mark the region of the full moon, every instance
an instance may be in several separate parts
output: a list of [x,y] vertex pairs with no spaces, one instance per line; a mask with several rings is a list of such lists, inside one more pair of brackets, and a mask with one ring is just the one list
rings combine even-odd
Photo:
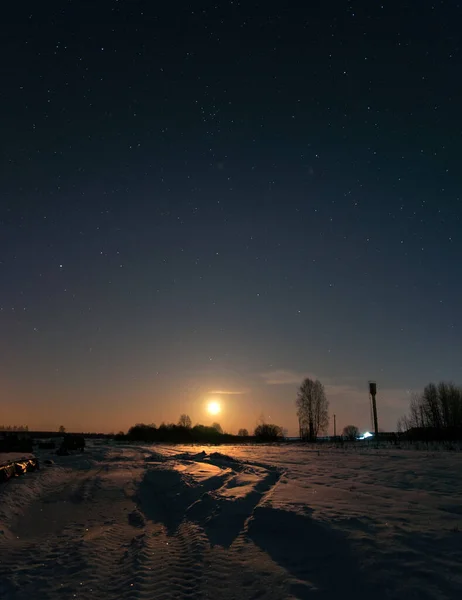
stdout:
[[212,401],[208,403],[207,407],[207,411],[212,415],[217,415],[221,410],[220,404],[219,403],[215,401]]

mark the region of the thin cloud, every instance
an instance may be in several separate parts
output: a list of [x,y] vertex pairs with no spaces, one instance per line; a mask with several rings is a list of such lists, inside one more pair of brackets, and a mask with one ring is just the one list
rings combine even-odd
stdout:
[[278,369],[271,371],[259,374],[267,385],[276,385],[301,384],[304,378],[312,375],[306,373],[302,373],[290,370],[281,369]]
[[245,389],[240,391],[224,390],[212,390],[208,392],[209,394],[226,395],[241,395],[246,393]]

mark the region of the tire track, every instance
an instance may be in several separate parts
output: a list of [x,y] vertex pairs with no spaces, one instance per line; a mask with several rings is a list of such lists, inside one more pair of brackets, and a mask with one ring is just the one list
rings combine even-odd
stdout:
[[83,473],[77,473],[73,480],[63,485],[59,485],[30,507],[24,518],[13,526],[14,539],[9,541],[8,548],[0,547],[1,556],[7,556],[6,560],[2,560],[0,570],[0,580],[3,584],[1,599],[16,600],[35,598],[60,598],[66,595],[78,594],[78,597],[93,597],[94,587],[98,587],[99,576],[96,563],[88,552],[86,537],[89,531],[99,528],[104,521],[105,507],[97,498],[102,486],[101,474],[103,467],[98,468],[85,469]]
[[[16,544],[11,550],[7,561],[3,563],[0,578],[5,584],[8,594],[1,597],[10,600],[30,600],[30,598],[47,598],[62,597],[61,595],[79,590],[81,582],[87,579],[88,565],[79,548],[73,539],[66,539],[68,533],[65,529],[62,536],[54,535],[39,543],[35,541],[27,541]],[[55,576],[59,571],[59,581]]]
[[[186,467],[196,462],[204,465],[201,477],[210,463],[220,468],[208,469],[212,476],[195,481],[193,472],[176,468],[180,461],[133,450],[117,454],[112,450],[107,460],[76,472],[72,480],[58,486],[35,504],[13,531],[22,534],[10,541],[6,558],[6,545],[0,543],[0,600],[56,600],[64,598],[119,600],[190,600],[214,598],[274,598],[289,597],[282,592],[284,578],[267,556],[256,547],[247,535],[247,525],[256,509],[272,493],[281,473],[274,469],[224,459],[220,456],[182,460]],[[254,483],[248,492],[241,492],[249,481]]]

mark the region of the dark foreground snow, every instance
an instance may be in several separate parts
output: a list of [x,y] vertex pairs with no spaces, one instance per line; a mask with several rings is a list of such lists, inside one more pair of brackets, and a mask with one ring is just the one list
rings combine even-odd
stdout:
[[313,452],[307,447],[222,447],[218,452],[206,447],[119,447],[90,445],[84,456],[56,457],[56,464],[8,483],[0,488],[0,600],[61,598],[134,599],[266,599],[311,598],[321,600],[364,597],[379,599],[462,599],[462,456],[458,454],[371,450],[363,453],[335,449]]

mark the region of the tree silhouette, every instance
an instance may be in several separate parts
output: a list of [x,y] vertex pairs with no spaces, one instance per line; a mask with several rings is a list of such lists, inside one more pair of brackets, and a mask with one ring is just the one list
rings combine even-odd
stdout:
[[[148,424],[139,423],[129,428],[127,434],[120,432],[114,436],[114,440],[121,442],[127,441],[134,442],[187,444],[190,443],[210,444],[231,443],[245,443],[249,434],[248,430],[243,428],[239,431],[239,435],[233,435],[224,433],[220,424],[216,422],[211,426],[206,426],[201,424],[197,424],[193,427],[189,428],[184,426],[172,423],[162,423],[157,429],[154,424],[146,425]],[[282,428],[276,425],[263,423],[259,425],[255,431],[258,437],[255,441],[266,442],[280,441],[285,436]]]
[[320,381],[306,378],[302,383],[298,391],[296,403],[297,407],[297,415],[299,419],[300,431],[300,437],[309,441],[315,441],[319,433],[326,431],[329,423],[329,415],[328,410],[329,404],[325,394],[324,388]]
[[212,425],[212,429],[215,429],[219,434],[223,434],[223,430],[221,426],[218,422],[214,422]]
[[405,431],[413,430],[413,436],[422,436],[426,439],[462,439],[462,388],[451,382],[441,382],[437,384],[431,383],[426,386],[421,394],[412,395],[408,414],[398,421],[398,430]]
[[66,432],[66,428],[62,425],[60,425],[58,432],[62,434],[65,434]]
[[190,417],[186,414],[182,414],[179,419],[178,424],[178,426],[190,429],[192,428],[192,422]]
[[255,428],[254,435],[257,441],[266,442],[272,442],[279,441],[283,439],[283,432],[281,427],[273,424],[262,423]]
[[353,425],[348,425],[344,427],[342,435],[348,440],[352,441],[356,440],[359,436],[359,429],[357,426]]

